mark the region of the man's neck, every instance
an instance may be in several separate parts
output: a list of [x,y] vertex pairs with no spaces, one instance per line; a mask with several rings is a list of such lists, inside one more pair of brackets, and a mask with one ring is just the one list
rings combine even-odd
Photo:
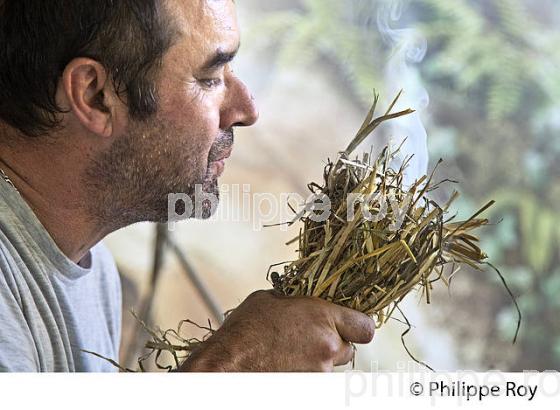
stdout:
[[110,232],[88,214],[87,199],[83,186],[81,175],[85,165],[82,153],[80,158],[73,158],[70,149],[68,153],[61,152],[59,144],[51,146],[43,144],[40,149],[24,148],[13,149],[4,145],[0,146],[0,166],[9,178],[63,253],[71,260],[78,264],[94,245]]

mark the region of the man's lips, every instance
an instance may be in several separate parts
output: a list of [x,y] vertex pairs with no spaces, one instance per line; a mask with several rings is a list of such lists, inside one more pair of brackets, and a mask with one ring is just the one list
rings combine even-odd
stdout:
[[229,148],[218,156],[217,158],[210,161],[211,162],[222,162],[226,159],[230,157],[232,153],[232,148]]
[[230,157],[232,152],[232,148],[230,148],[222,154],[216,159],[211,161],[209,165],[209,168],[213,170],[215,175],[219,177],[223,174],[225,167],[225,160]]

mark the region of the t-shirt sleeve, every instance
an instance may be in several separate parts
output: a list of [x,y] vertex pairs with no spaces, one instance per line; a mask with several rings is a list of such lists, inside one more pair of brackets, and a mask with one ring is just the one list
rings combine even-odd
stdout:
[[0,248],[0,372],[39,372],[37,354],[34,342],[25,317],[20,304],[19,295],[13,275],[12,269]]

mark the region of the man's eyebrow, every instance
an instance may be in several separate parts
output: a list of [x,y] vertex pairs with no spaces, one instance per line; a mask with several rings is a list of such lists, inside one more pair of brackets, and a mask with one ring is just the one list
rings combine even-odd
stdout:
[[231,62],[235,57],[239,49],[239,45],[235,50],[231,51],[226,51],[219,49],[212,55],[208,61],[203,64],[202,69],[203,71],[207,71],[216,69],[221,67]]

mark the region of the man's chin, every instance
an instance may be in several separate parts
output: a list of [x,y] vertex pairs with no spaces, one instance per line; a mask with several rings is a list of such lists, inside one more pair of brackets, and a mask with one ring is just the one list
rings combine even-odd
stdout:
[[[211,218],[217,211],[220,199],[220,193],[218,183],[218,177],[214,176],[210,181],[206,181],[202,186],[202,193],[195,189],[195,197],[194,199],[195,207],[193,215],[194,218],[203,220]],[[201,210],[197,209],[201,206]]]
[[216,213],[220,199],[220,195],[217,177],[207,174],[204,182],[190,186],[182,192],[175,192],[169,193],[166,200],[167,204],[167,211],[166,220],[161,222],[175,222],[183,220],[192,219],[206,220],[210,218]]

